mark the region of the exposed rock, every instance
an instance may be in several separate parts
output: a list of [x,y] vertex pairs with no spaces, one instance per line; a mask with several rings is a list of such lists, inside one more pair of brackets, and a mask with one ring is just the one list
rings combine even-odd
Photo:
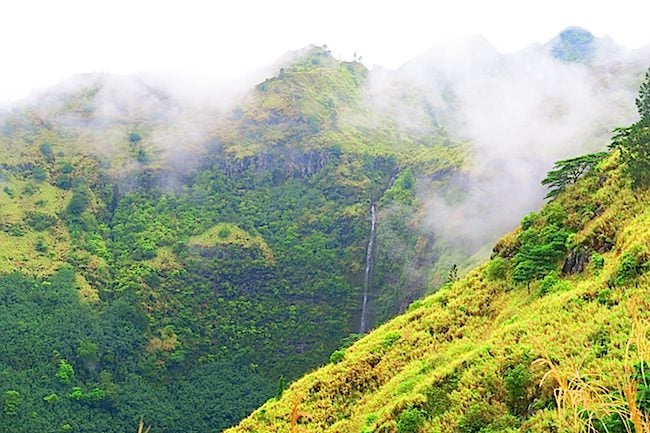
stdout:
[[562,272],[565,275],[569,275],[578,273],[583,272],[589,262],[590,257],[588,248],[583,246],[584,247],[579,247],[573,250],[565,260],[563,265]]
[[329,154],[325,151],[319,151],[313,150],[305,151],[298,149],[287,149],[283,152],[272,152],[264,153],[241,159],[226,159],[221,162],[225,171],[228,176],[233,177],[241,176],[246,171],[252,169],[260,173],[270,171],[282,176],[298,176],[306,178],[310,177],[324,167],[329,160]]

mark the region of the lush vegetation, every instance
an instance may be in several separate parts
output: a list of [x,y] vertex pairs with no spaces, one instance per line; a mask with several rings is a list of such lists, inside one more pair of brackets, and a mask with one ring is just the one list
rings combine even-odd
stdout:
[[[642,120],[615,138],[613,156],[560,163],[550,185],[558,190],[550,206],[525,218],[519,230],[499,243],[489,264],[460,280],[458,265],[445,266],[442,279],[430,272],[441,251],[432,235],[421,232],[417,220],[423,211],[417,188],[426,183],[441,186],[463,163],[464,148],[440,128],[433,113],[425,133],[401,130],[391,113],[374,113],[362,102],[368,71],[358,62],[338,62],[325,48],[311,47],[226,113],[187,113],[169,94],[132,82],[126,92],[108,76],[90,76],[3,116],[0,137],[0,348],[0,432],[130,432],[143,416],[153,431],[220,431],[270,400],[238,429],[262,431],[314,430],[415,432],[432,430],[470,432],[529,428],[534,431],[572,421],[553,412],[567,403],[553,398],[567,381],[577,353],[592,353],[581,369],[614,372],[602,380],[603,396],[626,408],[611,391],[626,378],[644,411],[648,392],[637,383],[644,378],[645,346],[636,341],[628,362],[622,355],[627,341],[636,337],[647,315],[648,225],[646,180],[647,84],[638,99]],[[359,341],[358,329],[371,204],[378,208],[371,322],[375,327],[411,306],[408,313]],[[613,431],[629,423],[596,406],[575,412]],[[446,278],[449,283],[436,296],[412,303]],[[567,340],[566,324],[594,332]],[[315,366],[329,365],[285,389],[287,384]],[[549,369],[555,379],[536,387]]]
[[[523,218],[519,228],[496,244],[491,260],[457,281],[452,281],[435,294],[411,304],[406,314],[399,316],[347,348],[343,347],[332,353],[331,363],[294,383],[279,399],[271,399],[229,433],[303,431],[336,432],[445,432],[466,433],[509,432],[650,432],[650,401],[648,395],[650,348],[650,205],[650,192],[630,166],[647,163],[644,152],[626,156],[616,150],[564,186],[546,207]],[[634,138],[615,137],[616,149],[637,145]]]
[[3,358],[0,363],[2,377],[0,430],[23,432],[95,431],[120,432],[132,430],[142,415],[155,431],[217,431],[236,422],[284,387],[279,384],[323,363],[358,327],[371,202],[378,204],[379,215],[372,324],[384,322],[430,288],[424,277],[436,257],[427,251],[432,240],[409,221],[421,205],[415,195],[417,178],[449,172],[461,163],[462,149],[447,138],[413,137],[398,133],[393,118],[376,119],[358,108],[367,71],[360,63],[336,61],[325,49],[313,47],[274,77],[258,85],[239,106],[205,126],[210,132],[191,147],[184,136],[175,137],[189,155],[171,155],[166,140],[170,130],[164,109],[177,110],[166,96],[134,87],[141,104],[132,106],[120,99],[109,79],[88,77],[85,84],[14,111],[4,121],[0,142],[0,217],[0,285]]

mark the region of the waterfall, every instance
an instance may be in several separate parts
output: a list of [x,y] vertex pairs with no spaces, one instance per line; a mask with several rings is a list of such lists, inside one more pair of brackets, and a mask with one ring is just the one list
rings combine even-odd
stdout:
[[371,295],[372,284],[371,283],[371,276],[374,264],[374,246],[376,235],[376,222],[377,218],[376,211],[376,205],[374,202],[371,206],[371,225],[367,248],[366,255],[366,263],[364,277],[364,286],[360,324],[359,333],[367,333],[369,326],[368,322],[369,304],[369,299]]

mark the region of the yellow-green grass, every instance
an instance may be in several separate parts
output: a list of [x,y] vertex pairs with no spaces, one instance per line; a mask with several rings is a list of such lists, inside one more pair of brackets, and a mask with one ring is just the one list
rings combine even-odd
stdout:
[[[5,273],[20,271],[28,275],[37,276],[43,276],[51,274],[66,261],[70,250],[70,237],[66,227],[58,216],[66,207],[71,197],[71,193],[52,186],[45,182],[39,182],[20,180],[4,174],[0,193],[0,224],[3,228],[0,232],[0,272]],[[28,223],[28,216],[34,213],[52,218],[55,223],[51,226],[39,231],[30,227]]]

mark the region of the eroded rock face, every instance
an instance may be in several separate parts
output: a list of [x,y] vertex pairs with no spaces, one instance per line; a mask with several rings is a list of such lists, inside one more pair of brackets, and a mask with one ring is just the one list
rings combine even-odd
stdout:
[[588,247],[578,247],[570,253],[568,257],[565,260],[562,270],[562,274],[566,275],[570,275],[582,272],[586,267],[589,262],[590,255]]
[[258,172],[276,171],[284,177],[295,176],[307,178],[313,175],[325,166],[329,160],[330,156],[327,151],[318,151],[314,150],[304,151],[297,149],[287,149],[282,153],[277,154],[270,152],[261,154],[237,160],[224,160],[222,164],[227,175],[231,177],[241,176],[245,171],[253,169]]

